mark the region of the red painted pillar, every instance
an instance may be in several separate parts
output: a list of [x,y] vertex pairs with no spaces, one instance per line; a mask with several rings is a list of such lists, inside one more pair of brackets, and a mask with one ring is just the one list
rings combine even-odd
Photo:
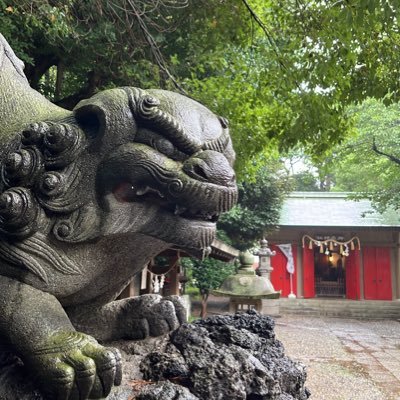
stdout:
[[303,247],[303,279],[304,289],[303,293],[305,298],[315,298],[315,273],[314,256],[313,249],[309,249],[308,247]]

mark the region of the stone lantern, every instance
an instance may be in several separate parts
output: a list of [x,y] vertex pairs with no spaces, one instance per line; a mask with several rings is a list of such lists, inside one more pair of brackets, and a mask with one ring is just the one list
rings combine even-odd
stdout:
[[213,295],[220,296],[229,297],[230,301],[230,312],[234,312],[254,308],[262,314],[275,315],[279,314],[279,305],[277,300],[280,296],[280,292],[275,291],[269,279],[269,274],[272,269],[270,266],[269,258],[273,255],[269,248],[270,254],[265,254],[266,260],[262,260],[271,270],[267,271],[268,275],[261,276],[257,276],[253,267],[254,255],[249,252],[241,252],[239,258],[240,262],[240,266],[236,274],[229,276],[223,283],[219,289],[212,292]]
[[270,283],[270,273],[271,273],[273,269],[271,265],[271,256],[275,256],[276,252],[271,250],[268,246],[268,242],[264,237],[260,242],[260,247],[254,254],[254,255],[259,256],[259,264],[258,271],[260,276],[263,277],[267,278]]

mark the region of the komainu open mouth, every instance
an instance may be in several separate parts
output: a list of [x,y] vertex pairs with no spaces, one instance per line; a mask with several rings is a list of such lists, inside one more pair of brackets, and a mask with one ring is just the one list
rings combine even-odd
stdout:
[[115,198],[120,202],[145,202],[157,205],[162,209],[182,218],[194,220],[205,221],[216,223],[218,220],[220,212],[204,211],[199,209],[183,206],[171,201],[167,200],[166,196],[158,190],[146,185],[147,186],[137,187],[129,182],[123,182],[118,184],[113,188],[112,192]]

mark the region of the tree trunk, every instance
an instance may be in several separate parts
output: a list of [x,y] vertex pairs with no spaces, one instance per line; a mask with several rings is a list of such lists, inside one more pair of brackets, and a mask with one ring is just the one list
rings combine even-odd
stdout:
[[209,295],[208,291],[207,293],[201,293],[201,317],[202,319],[206,318],[207,314],[207,302]]
[[63,62],[60,61],[57,66],[57,71],[55,89],[54,98],[55,100],[59,100],[61,97],[62,88],[63,84],[64,76],[64,66]]
[[40,79],[53,65],[57,65],[59,61],[55,56],[44,56],[40,55],[34,58],[34,65],[27,64],[25,67],[24,72],[29,82],[31,87],[36,90],[38,89]]
[[68,110],[72,110],[78,102],[82,100],[91,97],[95,93],[97,89],[101,84],[101,75],[94,71],[89,71],[87,75],[87,85],[77,92],[67,97],[60,99],[56,100],[54,103],[59,106]]

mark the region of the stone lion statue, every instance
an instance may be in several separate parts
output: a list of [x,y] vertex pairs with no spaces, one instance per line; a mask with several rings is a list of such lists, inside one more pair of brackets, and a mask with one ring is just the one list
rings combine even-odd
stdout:
[[79,103],[72,112],[57,107],[31,88],[24,75],[22,62],[17,58],[4,38],[0,34],[0,111],[1,115],[0,182],[0,345],[16,353],[44,386],[50,399],[80,400],[104,398],[121,380],[121,358],[117,349],[104,347],[95,340],[136,339],[163,334],[178,327],[186,314],[178,299],[150,295],[114,301],[119,293],[152,257],[173,246],[203,257],[207,253],[215,234],[215,225],[219,214],[230,209],[236,201],[237,191],[233,166],[234,156],[226,120],[215,115],[202,105],[179,94],[161,90],[146,90],[130,87],[107,90]]

